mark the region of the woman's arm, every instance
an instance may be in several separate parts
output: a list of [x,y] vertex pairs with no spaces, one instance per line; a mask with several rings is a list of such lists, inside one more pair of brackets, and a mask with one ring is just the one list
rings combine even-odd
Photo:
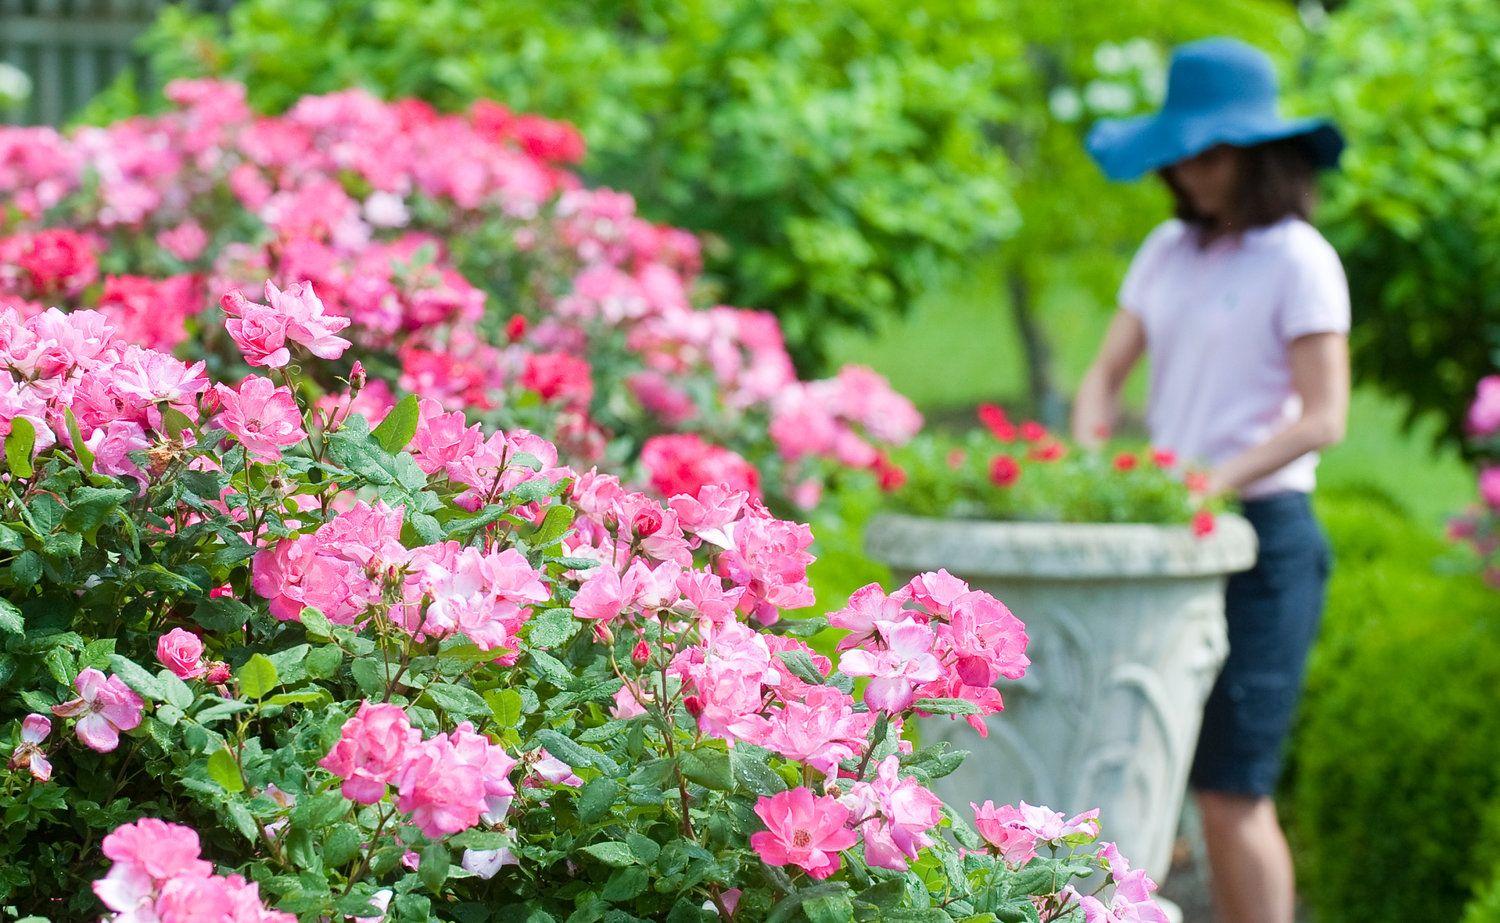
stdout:
[[1273,472],[1306,453],[1335,444],[1344,438],[1349,400],[1350,378],[1347,338],[1341,333],[1318,333],[1304,336],[1291,342],[1289,352],[1293,388],[1301,398],[1302,410],[1300,418],[1264,442],[1226,461],[1210,474],[1208,488],[1210,494],[1235,491]]
[[1107,439],[1113,428],[1118,415],[1120,393],[1129,374],[1144,352],[1146,345],[1144,326],[1138,317],[1124,309],[1115,314],[1097,356],[1081,381],[1072,410],[1071,427],[1074,440],[1086,448],[1096,448]]

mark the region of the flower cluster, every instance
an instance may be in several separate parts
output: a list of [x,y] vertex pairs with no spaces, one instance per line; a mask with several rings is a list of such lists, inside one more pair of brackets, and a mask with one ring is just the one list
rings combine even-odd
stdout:
[[885,485],[893,504],[904,511],[926,516],[1060,522],[1119,522],[1189,525],[1198,537],[1213,533],[1217,503],[1205,498],[1206,476],[1163,448],[1117,448],[1107,452],[1081,451],[1035,421],[1012,421],[998,405],[982,405],[977,414],[982,427],[958,437],[923,436],[892,456],[898,474],[887,477]]
[[[582,155],[582,141],[571,127],[480,101],[464,114],[444,115],[417,101],[383,102],[359,90],[306,98],[281,116],[255,116],[239,84],[178,80],[167,87],[168,112],[61,135],[40,129],[0,128],[0,195],[15,206],[0,219],[0,303],[28,318],[51,306],[97,309],[132,342],[222,362],[242,362],[273,379],[301,355],[360,362],[376,376],[365,398],[382,411],[401,390],[476,414],[504,430],[525,428],[549,436],[570,464],[606,464],[668,496],[710,483],[811,506],[828,476],[844,469],[882,470],[887,450],[910,439],[922,422],[910,403],[868,369],[848,368],[823,381],[799,381],[773,315],[725,306],[697,308],[692,298],[699,269],[699,242],[687,232],[641,220],[629,195],[584,187],[568,168]],[[266,386],[226,387],[232,414],[271,412],[273,433],[258,446],[262,458],[286,445],[285,406]],[[313,363],[306,373],[326,391],[336,391],[343,367]]]
[[1481,379],[1465,420],[1470,448],[1477,462],[1477,485],[1480,503],[1463,514],[1453,518],[1448,526],[1451,538],[1469,543],[1481,561],[1484,579],[1493,586],[1500,587],[1500,375],[1490,375]]
[[974,707],[967,720],[982,735],[988,734],[982,718],[1003,708],[996,684],[1001,678],[1019,679],[1030,664],[1025,652],[1028,640],[1023,624],[1004,605],[986,593],[975,591],[943,569],[935,573],[921,574],[890,596],[874,583],[852,593],[848,606],[829,614],[829,624],[852,631],[840,644],[842,669],[850,675],[871,678],[864,692],[865,703],[875,710],[896,714],[914,706],[922,712],[921,700],[960,700]]
[[398,705],[364,703],[343,726],[339,740],[318,764],[343,780],[341,791],[350,800],[366,805],[382,801],[391,785],[399,792],[396,805],[426,837],[438,838],[473,827],[481,818],[494,825],[503,819],[515,792],[508,775],[518,762],[463,721],[449,735],[436,735],[424,741]]
[[102,840],[102,853],[113,863],[107,875],[94,883],[93,890],[119,923],[192,923],[210,918],[235,923],[295,923],[295,914],[267,909],[262,902],[257,885],[238,875],[216,876],[210,863],[200,858],[199,835],[190,828],[152,818],[145,818],[114,830]]

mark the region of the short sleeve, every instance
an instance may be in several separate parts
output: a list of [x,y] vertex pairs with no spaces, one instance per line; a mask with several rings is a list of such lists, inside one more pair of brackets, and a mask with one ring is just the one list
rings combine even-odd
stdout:
[[1122,282],[1118,295],[1119,307],[1144,320],[1151,299],[1149,293],[1153,282],[1158,276],[1167,253],[1180,240],[1184,227],[1180,221],[1173,219],[1161,224],[1150,233],[1134,256]]
[[1289,235],[1287,261],[1290,267],[1282,293],[1278,313],[1278,333],[1285,343],[1309,334],[1330,332],[1347,333],[1350,327],[1350,298],[1345,273],[1335,250],[1311,225],[1301,225],[1299,234]]

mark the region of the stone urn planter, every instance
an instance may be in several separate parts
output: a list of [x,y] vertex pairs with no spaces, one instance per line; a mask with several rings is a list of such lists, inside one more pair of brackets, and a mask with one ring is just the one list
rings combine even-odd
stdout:
[[891,567],[900,583],[917,573],[942,568],[1003,601],[1027,626],[1032,667],[1021,681],[1001,685],[1006,710],[988,719],[989,737],[980,740],[965,723],[944,719],[927,720],[920,729],[924,741],[944,740],[973,754],[956,773],[938,782],[935,789],[951,804],[1028,801],[1072,814],[1095,807],[1101,808],[1105,838],[1117,841],[1123,853],[1159,881],[1165,878],[1200,724],[1202,707],[1227,653],[1222,591],[1228,574],[1252,567],[1257,549],[1253,530],[1242,517],[1221,515],[1211,536],[1196,538],[1187,527],[997,522],[881,515],[866,530],[869,554]]

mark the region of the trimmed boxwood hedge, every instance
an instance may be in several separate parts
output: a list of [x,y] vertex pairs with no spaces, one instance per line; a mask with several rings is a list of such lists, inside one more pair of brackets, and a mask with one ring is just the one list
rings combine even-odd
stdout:
[[[1472,849],[1482,830],[1479,820],[1500,793],[1500,598],[1472,575],[1443,572],[1447,545],[1426,526],[1416,523],[1391,499],[1375,490],[1345,490],[1321,496],[1319,507],[1337,555],[1322,638],[1309,667],[1309,680],[1282,800],[1298,862],[1300,887],[1322,923],[1401,923],[1460,919],[1477,886],[1491,876],[1485,850]],[[1499,894],[1489,904],[1500,908]]]

